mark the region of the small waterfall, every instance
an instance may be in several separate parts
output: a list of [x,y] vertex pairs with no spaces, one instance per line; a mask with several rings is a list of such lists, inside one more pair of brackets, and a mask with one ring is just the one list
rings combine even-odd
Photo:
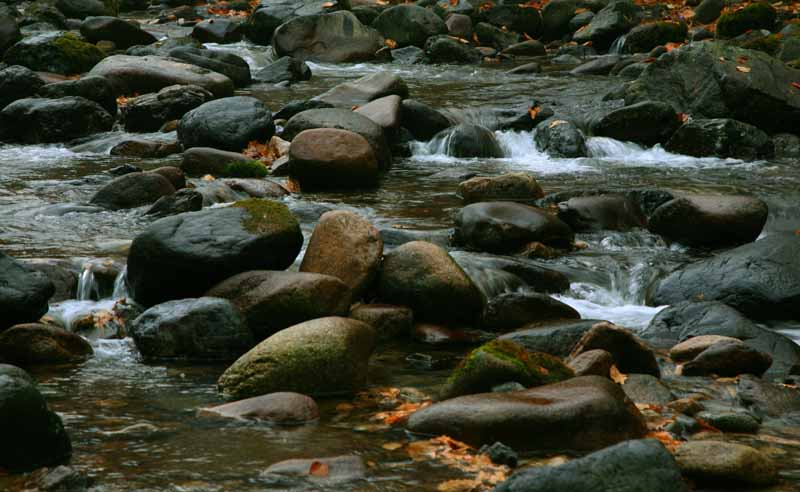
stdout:
[[95,276],[90,265],[85,265],[78,282],[76,299],[80,301],[97,300],[99,297],[99,286]]
[[127,264],[118,273],[115,279],[113,290],[111,298],[116,300],[128,297],[129,294],[127,288]]
[[626,41],[627,35],[621,35],[614,41],[609,49],[609,54],[614,54],[618,55],[623,54],[624,46]]

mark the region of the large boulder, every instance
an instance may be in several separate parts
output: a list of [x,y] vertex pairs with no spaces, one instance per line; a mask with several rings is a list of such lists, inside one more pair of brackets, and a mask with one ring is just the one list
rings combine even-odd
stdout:
[[746,445],[714,440],[700,440],[683,443],[676,451],[675,458],[679,467],[684,475],[701,484],[717,487],[721,484],[733,484],[737,487],[762,487],[777,483],[779,479],[777,467],[773,460],[766,454]]
[[682,366],[682,374],[686,376],[704,376],[717,375],[723,377],[735,377],[741,374],[752,374],[760,377],[772,364],[772,358],[769,354],[757,350],[735,339],[734,341],[720,341],[711,345]]
[[468,158],[499,158],[504,156],[504,152],[492,131],[482,126],[469,123],[462,123],[456,126],[443,130],[433,137],[430,145],[439,153],[455,157]]
[[154,203],[160,198],[175,193],[176,189],[169,180],[160,174],[147,172],[134,172],[116,178],[99,190],[90,200],[91,204],[114,210],[133,208]]
[[239,357],[254,345],[254,339],[243,318],[236,308],[227,300],[208,297],[171,301],[153,306],[133,320],[129,329],[138,350],[147,359],[233,360]]
[[495,492],[515,492],[540,491],[557,492],[580,491],[657,492],[688,492],[689,488],[681,476],[681,470],[668,450],[658,441],[654,439],[626,441],[558,466],[527,467],[515,472],[512,476],[495,488]]
[[630,141],[649,146],[666,142],[680,126],[681,122],[674,109],[668,104],[663,102],[645,101],[615,110],[603,117],[593,129],[595,135],[608,137],[624,141]]
[[660,282],[650,300],[655,305],[675,304],[687,300],[720,301],[755,319],[796,319],[800,314],[800,264],[796,261],[800,250],[800,237],[788,234],[773,234],[761,240],[738,247],[712,257],[694,262],[677,269]]
[[720,17],[717,23],[717,35],[722,38],[732,38],[753,30],[758,30],[763,29],[770,30],[774,29],[777,17],[777,12],[768,2],[757,2],[734,11],[727,12]]
[[263,269],[283,269],[291,265],[302,247],[303,239],[298,222],[285,205],[267,200],[249,199],[225,208],[217,208],[182,214],[157,220],[133,240],[128,257],[127,281],[133,298],[139,303],[148,306],[175,299],[198,297],[215,284],[231,276],[245,271]]
[[236,87],[243,87],[249,85],[252,80],[252,76],[249,65],[244,59],[232,52],[219,50],[211,50],[188,45],[173,47],[166,53],[169,57],[178,59],[190,64],[209,70],[228,77],[233,82]]
[[163,88],[156,93],[152,93],[128,99],[121,111],[125,129],[130,132],[154,132],[170,121],[178,120],[188,112],[213,99],[213,94],[202,87],[191,85],[174,85]]
[[428,242],[413,241],[404,244],[386,254],[379,282],[379,297],[383,300],[394,304],[405,305],[413,308],[416,319],[444,322],[473,321],[477,319],[483,309],[484,297],[470,278],[443,248]]
[[290,0],[282,0],[260,5],[249,17],[246,23],[243,27],[244,36],[254,43],[266,46],[270,44],[274,32],[280,25],[296,16],[295,12],[297,7],[297,3]]
[[650,231],[660,235],[669,240],[693,246],[732,246],[754,241],[760,234],[768,216],[768,209],[766,203],[756,197],[742,196],[685,195],[669,201],[656,208],[649,218],[648,227]]
[[336,63],[362,61],[374,58],[375,52],[382,47],[382,38],[378,32],[362,24],[355,15],[347,11],[340,11],[335,13],[297,17],[279,26],[275,31],[272,38],[272,45],[279,56],[291,56],[298,59]]
[[353,81],[340,84],[320,95],[315,97],[314,100],[324,102],[336,107],[352,108],[354,106],[360,106],[377,99],[390,95],[397,95],[404,99],[410,93],[406,84],[399,76],[388,71],[380,71],[362,77]]
[[343,316],[347,314],[351,303],[351,294],[348,286],[335,277],[320,274],[276,271],[248,271],[229,278],[211,288],[206,295],[227,299],[242,313],[257,342],[293,325],[313,319],[329,316]]
[[139,56],[115,55],[104,59],[91,70],[90,74],[105,76],[112,84],[116,95],[131,95],[135,93],[141,94],[158,91],[166,87],[174,85],[194,85],[202,87],[212,93],[216,97],[227,97],[233,95],[234,85],[230,78],[218,73],[197,66],[172,59],[159,56]]
[[323,213],[313,231],[300,267],[300,271],[328,275],[339,278],[353,291],[353,298],[357,299],[369,291],[379,272],[383,255],[383,241],[378,230],[367,220],[352,212],[340,210]]
[[374,21],[372,25],[386,38],[394,40],[400,48],[411,45],[422,47],[428,38],[432,36],[447,33],[447,27],[441,17],[436,14],[432,10],[411,4],[401,4],[383,11]]
[[135,45],[147,45],[158,41],[153,35],[143,30],[138,23],[131,23],[115,17],[105,16],[100,16],[96,17],[88,17],[80,24],[80,31],[84,38],[92,43],[96,43],[100,41],[112,41],[117,49],[126,49]]
[[642,437],[646,431],[644,420],[632,402],[628,400],[620,387],[608,379],[598,376],[584,376],[523,391],[469,395],[440,402],[413,413],[408,422],[408,430],[417,433],[439,435],[444,434],[472,445],[490,444],[499,441],[518,450],[596,450],[625,440]]
[[240,151],[246,148],[251,141],[267,142],[274,134],[275,128],[270,110],[258,99],[245,96],[235,96],[207,102],[185,114],[177,125],[178,138],[185,148],[200,147],[209,147],[232,151]]
[[558,203],[558,217],[577,232],[609,230],[627,231],[634,228],[643,227],[647,221],[639,204],[632,197],[621,194],[601,194],[586,196],[575,196]]
[[657,22],[645,23],[633,28],[626,36],[623,48],[629,53],[649,53],[653,48],[671,43],[684,43],[688,32],[688,26],[682,22],[659,21]]
[[800,70],[793,69],[763,52],[739,48],[716,40],[688,44],[661,56],[647,67],[637,80],[627,87],[625,98],[626,104],[650,100],[670,103],[676,111],[689,114],[695,118],[732,118],[755,126],[769,132],[782,132],[797,133],[800,126],[800,92],[791,85],[800,79]]
[[555,216],[542,209],[512,202],[479,202],[467,206],[461,209],[455,219],[455,236],[459,242],[479,250],[496,253],[515,252],[532,242],[537,242],[554,247],[569,248],[574,240],[574,234],[569,226]]
[[667,151],[699,157],[714,156],[724,158],[735,158],[753,160],[760,158],[768,158],[774,156],[774,144],[767,134],[753,125],[726,118],[715,118],[711,119],[694,119],[682,125],[666,143],[665,147]]
[[580,44],[591,41],[593,47],[603,50],[607,50],[619,36],[625,34],[638,23],[639,9],[631,0],[621,0],[610,3],[596,14],[588,25],[578,30],[573,36],[573,40]]
[[53,365],[78,362],[82,362],[94,353],[90,343],[77,334],[54,326],[33,323],[17,325],[0,333],[0,361],[25,367],[39,365]]
[[369,188],[377,185],[380,173],[380,168],[373,149],[369,142],[362,136],[351,131],[333,128],[318,128],[301,131],[292,141],[289,151],[289,175],[297,180],[303,190]]
[[0,447],[0,466],[15,472],[30,471],[43,466],[52,466],[65,463],[69,460],[72,450],[71,443],[60,417],[48,408],[46,401],[36,386],[34,380],[23,370],[15,366],[0,364],[0,432],[9,443],[15,444]]
[[37,92],[45,83],[38,74],[27,68],[22,66],[15,65],[0,70],[0,110],[16,100],[23,99],[35,96]]
[[82,73],[90,70],[104,58],[105,54],[93,44],[88,43],[72,33],[62,32],[47,32],[31,36],[20,41],[7,50],[3,60],[10,65],[21,65],[35,71],[51,72],[65,75]]
[[559,158],[571,158],[586,157],[588,154],[584,135],[581,131],[573,122],[560,119],[552,119],[541,122],[535,129],[534,140],[538,149],[548,154],[549,156]]
[[282,330],[259,344],[240,358],[223,373],[218,383],[220,389],[227,397],[240,398],[256,396],[279,391],[290,391],[313,395],[352,394],[362,388],[366,382],[368,361],[375,345],[376,338],[374,329],[368,325],[356,320],[338,317],[327,317],[311,320]]
[[49,310],[48,301],[53,295],[55,291],[55,287],[51,280],[44,274],[24,264],[5,254],[0,251],[0,332],[16,324],[36,321]]
[[82,97],[65,97],[60,99],[31,98],[18,100],[5,107],[0,113],[0,127],[6,140],[27,143],[39,143],[62,142],[91,135],[95,133],[112,130],[113,118],[105,109],[98,104]]
[[81,97],[95,102],[101,106],[112,116],[116,116],[118,108],[116,98],[114,94],[113,89],[107,79],[97,76],[85,76],[76,80],[67,80],[48,84],[40,88],[37,93],[41,97],[56,99],[71,96]]

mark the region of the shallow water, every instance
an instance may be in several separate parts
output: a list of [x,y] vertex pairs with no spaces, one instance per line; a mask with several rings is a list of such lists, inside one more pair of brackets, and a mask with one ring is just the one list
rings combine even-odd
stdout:
[[[270,464],[283,459],[357,453],[373,463],[369,480],[348,486],[348,490],[415,491],[436,489],[437,482],[461,476],[456,471],[429,463],[414,463],[401,451],[386,451],[380,444],[407,439],[402,430],[371,430],[367,413],[343,417],[335,408],[342,400],[321,401],[322,416],[319,423],[294,429],[197,419],[196,409],[222,402],[214,386],[225,365],[144,364],[128,339],[94,341],[96,356],[82,366],[36,371],[52,407],[62,414],[75,446],[74,465],[98,478],[98,490],[283,490],[258,475]],[[770,214],[764,234],[797,229],[800,194],[800,164],[787,161],[752,162],[692,158],[602,138],[589,139],[589,159],[553,159],[537,151],[529,132],[500,132],[497,136],[508,156],[502,159],[456,159],[442,155],[423,143],[415,146],[412,158],[398,159],[378,190],[364,193],[315,193],[289,197],[286,202],[297,211],[307,235],[324,210],[344,207],[364,215],[379,227],[421,231],[440,231],[452,228],[452,215],[462,204],[455,191],[461,175],[532,171],[547,193],[573,189],[657,187],[696,191],[753,193],[768,202]],[[66,145],[0,146],[0,248],[15,256],[29,258],[124,258],[126,244],[149,223],[141,211],[97,212],[83,206],[98,189],[112,179],[105,171],[128,162],[147,169],[180,162],[178,158],[140,160],[107,156],[108,142],[70,150]],[[338,83],[379,70],[393,70],[407,81],[413,97],[445,110],[456,119],[493,125],[492,109],[525,106],[533,99],[579,121],[616,103],[600,101],[605,93],[622,81],[613,77],[525,76],[506,75],[496,67],[359,65],[339,66],[313,64],[314,80],[287,89],[256,85],[240,93],[258,96],[274,111],[290,100],[311,97]],[[558,298],[576,308],[584,318],[605,319],[636,329],[646,326],[660,308],[644,305],[646,292],[664,272],[703,253],[668,244],[645,231],[579,234],[589,247],[548,263],[571,276],[571,290]],[[467,349],[437,349],[408,342],[381,348],[371,364],[371,386],[413,387],[432,394],[448,373],[448,369],[424,370],[405,362],[408,355],[421,352],[446,361]],[[771,445],[790,469],[799,469],[800,447],[790,444],[800,437],[798,428],[775,430],[784,442]],[[113,302],[82,300],[53,305],[50,315],[66,321]],[[234,50],[258,69],[269,61],[264,49],[241,43],[216,49]],[[511,279],[496,277],[476,279],[486,289],[516,289]],[[800,340],[800,322],[780,325],[783,332]],[[458,260],[480,266],[480,259],[465,252],[455,255]],[[788,472],[795,484],[800,484],[797,472]],[[121,136],[118,132],[109,134],[109,142]]]

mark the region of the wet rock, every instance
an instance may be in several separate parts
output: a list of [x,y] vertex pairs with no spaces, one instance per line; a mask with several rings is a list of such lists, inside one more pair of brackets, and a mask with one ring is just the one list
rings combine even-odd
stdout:
[[0,332],[14,325],[36,321],[48,311],[48,301],[53,295],[55,291],[54,285],[45,274],[34,269],[1,252],[0,253]]
[[344,316],[348,312],[352,297],[347,285],[335,277],[320,274],[276,271],[248,271],[231,277],[212,287],[206,295],[229,300],[244,316],[257,341],[261,341],[277,332],[293,325],[313,319],[328,316]]
[[451,122],[442,113],[426,104],[413,99],[406,99],[401,102],[401,125],[406,128],[411,132],[415,139],[422,141],[428,141],[438,133],[451,126]]
[[378,340],[400,339],[407,338],[411,333],[413,326],[413,311],[408,307],[384,304],[359,304],[351,309],[349,317],[363,322],[373,327],[376,331]]
[[383,241],[378,230],[367,220],[351,212],[338,210],[324,213],[313,231],[300,267],[300,271],[328,275],[338,278],[344,282],[351,290],[355,299],[370,291],[370,288],[377,277],[383,254]]
[[26,67],[15,65],[0,70],[0,110],[17,100],[28,98],[35,96],[38,90],[44,85],[44,81],[34,72]]
[[386,38],[394,40],[401,47],[412,45],[422,47],[429,37],[447,33],[447,27],[442,19],[431,10],[411,4],[395,6],[383,11],[375,20],[372,25]]
[[519,328],[527,324],[551,320],[568,319],[580,319],[579,313],[569,306],[547,295],[533,292],[515,293],[505,293],[492,298],[488,301],[482,316],[482,323],[485,328],[492,331],[506,331]]
[[359,321],[337,317],[327,317],[312,320],[284,329],[268,338],[244,355],[225,371],[218,381],[221,390],[227,397],[240,398],[254,396],[279,391],[292,391],[312,395],[350,394],[362,388],[366,381],[368,360],[374,348],[376,336],[373,328]]
[[117,2],[106,0],[57,0],[54,5],[69,18],[84,19],[90,16],[114,16],[118,14],[118,9]]
[[117,156],[147,158],[161,158],[181,152],[182,148],[177,142],[166,143],[136,138],[132,138],[120,142],[110,149],[109,153],[113,156]]
[[498,338],[516,342],[529,350],[547,353],[561,357],[568,357],[573,349],[586,333],[591,330],[593,326],[601,322],[597,320],[560,320],[541,323],[534,323],[516,331],[502,335]]
[[521,74],[540,73],[542,72],[542,68],[540,64],[535,62],[531,62],[516,67],[508,71],[507,73],[512,74]]
[[317,128],[303,131],[293,139],[289,152],[290,161],[289,174],[298,181],[304,190],[325,189],[370,188],[377,184],[380,171],[372,146],[365,138],[358,134],[350,131],[332,128]]
[[145,307],[175,299],[198,297],[215,284],[240,272],[261,269],[283,269],[292,264],[304,241],[297,221],[285,205],[267,200],[251,199],[238,202],[230,207],[205,210],[168,217],[156,221],[134,239],[128,257],[128,285],[135,300]]
[[280,198],[290,194],[287,190],[277,182],[264,179],[250,178],[229,178],[221,180],[227,185],[235,191],[243,192],[253,198]]
[[16,21],[12,15],[8,15],[0,9],[0,58],[4,54],[7,49],[21,39],[21,34]]
[[692,360],[702,352],[716,343],[742,343],[739,339],[717,335],[702,335],[690,338],[676,345],[670,349],[669,355],[672,360],[676,362],[683,362]]
[[[307,480],[314,484],[326,483],[339,484],[362,479],[367,475],[367,468],[361,456],[348,455],[335,457],[304,459],[291,459],[272,464],[260,475],[262,479],[275,475],[292,477]],[[327,473],[314,475],[311,471],[323,466]]]
[[353,106],[359,106],[390,95],[396,95],[404,98],[408,96],[408,87],[400,77],[388,71],[380,71],[365,76],[350,82],[339,84],[314,99],[325,102],[337,107],[351,108]]
[[746,6],[739,10],[728,12],[720,16],[717,22],[717,35],[721,38],[729,38],[734,37],[752,30],[766,29],[770,31],[774,29],[777,15],[776,11],[771,5],[764,3],[755,3]]
[[415,46],[408,46],[404,48],[393,49],[390,53],[392,62],[403,65],[410,65],[423,63],[425,59],[425,54],[424,50]]
[[501,53],[505,55],[518,56],[524,57],[525,56],[542,56],[546,55],[546,51],[544,45],[540,42],[536,40],[528,40],[511,45],[504,49]]
[[273,34],[272,45],[279,56],[291,56],[298,59],[335,63],[365,61],[373,58],[376,51],[382,47],[382,40],[380,34],[371,28],[364,26],[351,12],[341,11],[328,14],[303,16],[291,20],[279,26]]
[[445,325],[422,322],[419,322],[414,325],[412,332],[412,338],[416,341],[427,344],[446,347],[450,346],[477,345],[491,340],[494,336],[489,333],[469,328],[445,326]]
[[449,36],[440,35],[430,37],[425,44],[425,50],[428,60],[432,63],[459,63],[472,64],[479,63],[482,57],[478,50]]
[[511,46],[519,43],[520,36],[513,32],[505,31],[491,24],[484,22],[480,22],[474,26],[474,36],[477,37],[481,46],[489,46],[503,51]]
[[731,119],[717,118],[715,119],[694,119],[682,125],[666,143],[665,147],[667,151],[698,157],[714,156],[724,158],[736,158],[748,160],[772,157],[774,153],[774,145],[767,134],[754,126]]
[[386,131],[392,131],[397,129],[400,125],[401,118],[400,113],[401,101],[401,97],[397,95],[389,95],[372,101],[356,109],[355,112],[366,116],[379,125]]
[[534,138],[536,145],[541,151],[545,152],[552,157],[561,158],[575,158],[587,156],[587,152],[585,139],[582,133],[575,124],[569,121],[558,119],[545,120],[537,126]]
[[653,351],[648,347],[630,331],[605,322],[595,324],[577,343],[572,352],[572,358],[588,350],[601,349],[611,353],[614,358],[615,364],[622,373],[648,374],[660,378],[660,370]]
[[274,135],[275,129],[271,112],[259,99],[243,96],[236,96],[207,102],[185,114],[178,123],[178,137],[184,148],[201,147],[212,147],[235,152],[245,149],[250,141],[267,141]]
[[654,376],[646,374],[628,374],[622,388],[628,398],[638,404],[665,405],[676,398],[667,386]]
[[431,243],[419,241],[413,241],[404,244],[386,254],[381,275],[379,279],[379,298],[387,302],[409,306],[414,310],[415,318],[440,322],[463,321],[468,322],[477,319],[483,307],[483,296],[473,282],[444,249]]
[[93,479],[87,476],[75,469],[69,466],[62,465],[51,469],[44,468],[34,473],[34,478],[31,482],[35,481],[35,487],[39,490],[46,492],[86,492],[93,483]]
[[159,56],[139,56],[115,55],[105,59],[99,63],[91,70],[90,74],[104,76],[111,82],[116,95],[156,92],[166,87],[177,85],[192,85],[199,86],[209,91],[216,97],[227,97],[233,94],[234,86],[232,81],[227,77],[218,73],[193,65],[172,59]]
[[650,217],[648,227],[650,231],[660,235],[669,240],[695,246],[731,246],[754,241],[760,234],[768,216],[767,204],[755,197],[737,196],[686,195],[667,202],[657,208]]
[[96,17],[88,17],[81,23],[80,30],[83,37],[90,42],[95,44],[101,41],[109,41],[113,42],[117,49],[126,49],[135,45],[148,45],[157,41],[155,37],[142,29],[138,23],[127,22],[119,18],[106,16],[98,16]]
[[582,353],[571,359],[567,362],[568,366],[573,370],[576,376],[595,375],[605,377],[609,377],[611,368],[614,364],[613,356],[609,352],[599,349],[594,349]]
[[25,367],[30,366],[63,364],[83,361],[93,354],[92,346],[79,335],[54,326],[30,323],[17,325],[0,333],[0,361]]
[[517,251],[527,244],[534,241],[556,247],[569,248],[575,236],[569,226],[554,216],[538,208],[512,202],[479,202],[467,206],[461,209],[455,219],[455,235],[457,240],[464,244],[482,251],[497,253]]
[[191,36],[202,43],[213,43],[226,44],[241,41],[243,34],[243,24],[238,21],[222,18],[215,18],[213,19],[205,20],[195,25],[192,31]]
[[694,16],[693,20],[701,24],[708,24],[714,22],[720,15],[725,5],[724,0],[702,0],[694,10]]
[[590,41],[594,47],[606,51],[619,36],[625,34],[638,23],[639,9],[633,2],[626,0],[620,0],[609,4],[596,14],[586,28],[575,33],[572,39],[580,44]]
[[570,74],[578,76],[583,75],[607,75],[611,74],[615,67],[619,65],[622,59],[620,55],[610,54],[608,55],[604,55],[582,63],[570,71]]
[[447,34],[458,38],[467,39],[471,38],[473,32],[472,19],[467,15],[455,13],[447,16],[445,23],[447,28]]
[[187,175],[194,176],[202,176],[208,174],[215,176],[226,176],[230,174],[231,168],[231,164],[246,165],[254,161],[240,153],[204,147],[194,147],[184,151],[180,167]]
[[667,103],[651,101],[645,101],[615,110],[603,117],[593,129],[595,135],[608,137],[624,141],[630,141],[649,146],[666,142],[680,126],[680,119],[672,107]]
[[751,486],[764,486],[773,484],[778,481],[778,473],[774,462],[765,454],[755,449],[745,445],[726,442],[709,440],[684,442],[675,453],[675,457],[682,474],[702,484],[709,484],[715,486],[722,484],[731,484]]
[[86,76],[76,80],[69,80],[45,85],[38,90],[37,94],[42,97],[56,99],[71,96],[75,96],[82,97],[95,102],[101,106],[112,116],[116,116],[117,112],[117,101],[110,84],[105,78],[97,76]]
[[737,395],[740,403],[761,417],[779,417],[787,414],[800,412],[800,389],[790,387],[769,382],[752,375],[743,375],[738,378]]
[[642,24],[633,28],[627,35],[625,40],[624,49],[629,53],[646,53],[658,46],[665,45],[669,43],[684,43],[688,32],[688,26],[682,22],[659,21],[650,23]]
[[0,125],[7,141],[25,143],[42,143],[61,142],[83,137],[96,133],[110,130],[114,119],[97,103],[81,97],[65,97],[60,99],[31,98],[18,100],[5,107],[0,113]]
[[[739,48],[718,41],[688,44],[661,56],[648,67],[637,80],[628,86],[625,99],[627,105],[647,100],[660,101],[671,104],[676,111],[690,114],[695,118],[730,118],[753,125],[767,132],[795,132],[800,125],[800,92],[789,90],[792,81],[797,80],[800,73],[766,54],[758,51]],[[737,70],[737,66],[745,66],[738,62],[743,57],[747,60],[745,64],[749,70]],[[698,92],[697,87],[703,87],[704,91]]]
[[201,193],[191,189],[182,189],[171,195],[164,196],[158,199],[145,213],[145,215],[150,215],[156,218],[160,218],[183,213],[202,210],[203,204],[203,197]]
[[5,52],[4,61],[10,65],[21,65],[35,71],[50,72],[65,75],[82,73],[90,70],[105,57],[105,53],[95,46],[82,40],[76,35],[61,31],[56,32],[46,32],[28,37],[16,43]]
[[297,114],[310,109],[324,109],[333,107],[331,104],[313,99],[308,99],[306,100],[299,100],[291,101],[281,108],[278,112],[274,114],[274,119],[282,119],[287,121]]
[[576,231],[580,232],[591,231],[614,230],[626,231],[635,228],[644,226],[646,222],[644,215],[637,203],[628,196],[620,195],[597,195],[593,196],[579,196],[570,198],[566,201],[558,204],[558,217]]
[[236,359],[252,347],[254,343],[253,337],[244,320],[235,307],[227,300],[208,297],[165,302],[152,307],[136,318],[130,326],[130,333],[140,353],[147,359],[229,360]]
[[0,364],[0,420],[0,433],[14,445],[0,447],[0,466],[15,472],[29,471],[42,466],[57,465],[68,461],[72,450],[69,437],[65,431],[60,417],[49,409],[43,396],[36,387],[33,379],[23,370],[15,366]]
[[441,149],[442,153],[450,156],[464,158],[496,158],[503,157],[504,153],[493,132],[482,126],[468,123],[463,123],[444,130],[433,137],[431,145]]
[[126,130],[130,132],[155,132],[166,122],[180,119],[186,113],[213,99],[212,93],[201,87],[193,85],[174,85],[163,88],[156,93],[147,94],[133,98],[129,98],[121,110],[123,122]]
[[496,340],[483,345],[469,353],[449,377],[441,393],[443,399],[453,398],[457,396],[490,392],[492,388],[503,383],[516,382],[527,388],[556,383],[573,377],[573,371],[556,357],[543,353],[531,352],[512,342],[505,340]]
[[466,203],[492,201],[531,202],[544,196],[543,190],[532,174],[523,172],[505,174],[493,177],[476,177],[460,183],[458,189],[458,193]]
[[711,412],[699,412],[696,417],[722,432],[743,433],[756,433],[760,426],[759,421],[750,414],[742,412],[723,412],[719,413]]
[[[204,49],[201,47],[187,46],[183,45],[169,50],[167,54],[170,58],[175,58],[199,67],[216,72],[229,78],[236,87],[243,87],[248,85],[253,81],[248,63],[244,59],[233,53],[224,51]],[[216,97],[224,97],[219,95],[215,92]]]
[[295,2],[287,1],[271,2],[267,4],[260,4],[258,8],[249,17],[246,23],[243,27],[243,34],[252,42],[260,45],[267,46],[270,44],[274,31],[282,24],[295,16]]
[[575,15],[575,11],[578,3],[576,0],[556,0],[547,3],[542,9],[541,13],[542,17],[542,41],[560,40],[566,35],[574,31],[570,30],[570,22]]
[[496,442],[491,445],[485,445],[479,449],[479,454],[486,454],[494,464],[505,465],[513,468],[517,466],[518,460],[518,455],[513,449],[499,442]]
[[[628,439],[640,437],[647,431],[642,416],[631,402],[627,401],[622,390],[608,379],[595,376],[584,376],[557,383],[517,392],[491,393],[464,396],[437,403],[412,414],[408,422],[408,428],[411,432],[437,435],[444,434],[473,445],[489,444],[499,440],[519,450],[577,449],[584,450],[598,449]],[[529,435],[536,435],[537,439],[530,439]]]
[[683,376],[704,376],[713,374],[723,377],[734,377],[740,374],[753,374],[760,377],[772,364],[772,357],[768,354],[757,350],[744,344],[737,340],[736,342],[717,342],[703,351],[693,359],[683,365]]
[[786,234],[772,234],[763,239],[735,248],[710,258],[691,263],[673,272],[660,282],[651,298],[655,305],[675,304],[687,300],[721,301],[754,319],[794,319],[800,316],[800,269],[796,261],[800,248],[800,237]]
[[782,134],[774,135],[772,139],[775,149],[775,158],[800,158],[800,136],[784,133]]
[[238,419],[249,419],[284,425],[296,425],[316,421],[319,417],[319,410],[316,403],[312,398],[298,393],[284,392],[278,392],[207,408],[201,409],[198,413],[202,416],[213,416]]
[[309,80],[312,75],[311,69],[305,62],[288,56],[284,56],[265,67],[255,74],[253,78],[257,81],[274,84],[285,82],[292,83]]
[[595,13],[591,11],[586,11],[576,14],[569,22],[568,28],[570,32],[574,32],[585,26],[589,24],[594,17]]
[[[76,293],[80,271],[76,265],[71,261],[63,259],[26,259],[21,262],[26,266],[45,275],[53,284],[55,288],[55,292],[50,299],[53,303],[76,298]],[[26,321],[33,321],[32,318]]]
[[101,206],[113,210],[133,208],[153,203],[160,198],[175,193],[175,188],[167,178],[155,173],[130,173],[116,178],[98,191],[90,200],[90,204]]

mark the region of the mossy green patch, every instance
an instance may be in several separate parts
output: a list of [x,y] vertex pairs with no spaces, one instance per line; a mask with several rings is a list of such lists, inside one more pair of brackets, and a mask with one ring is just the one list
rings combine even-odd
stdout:
[[228,176],[240,178],[258,178],[265,177],[268,173],[267,168],[261,162],[254,160],[249,161],[233,161],[225,165],[225,175]]
[[772,56],[776,54],[780,48],[783,37],[781,34],[773,34],[768,36],[762,37],[744,42],[741,46],[743,48],[761,51]]
[[281,203],[269,200],[253,198],[236,202],[233,207],[245,209],[248,213],[249,217],[244,220],[243,225],[246,230],[253,234],[270,234],[282,231],[293,233],[299,230],[299,224],[296,219],[287,206]]
[[65,71],[69,73],[81,73],[89,70],[106,56],[104,52],[94,45],[86,42],[80,39],[72,33],[67,33],[55,39],[52,43],[60,52],[64,59],[65,67]]
[[731,38],[744,33],[750,30],[761,29],[765,29],[772,30],[775,26],[777,12],[772,6],[765,2],[761,3],[755,3],[736,11],[724,13],[719,19],[717,23],[717,36],[723,38]]

